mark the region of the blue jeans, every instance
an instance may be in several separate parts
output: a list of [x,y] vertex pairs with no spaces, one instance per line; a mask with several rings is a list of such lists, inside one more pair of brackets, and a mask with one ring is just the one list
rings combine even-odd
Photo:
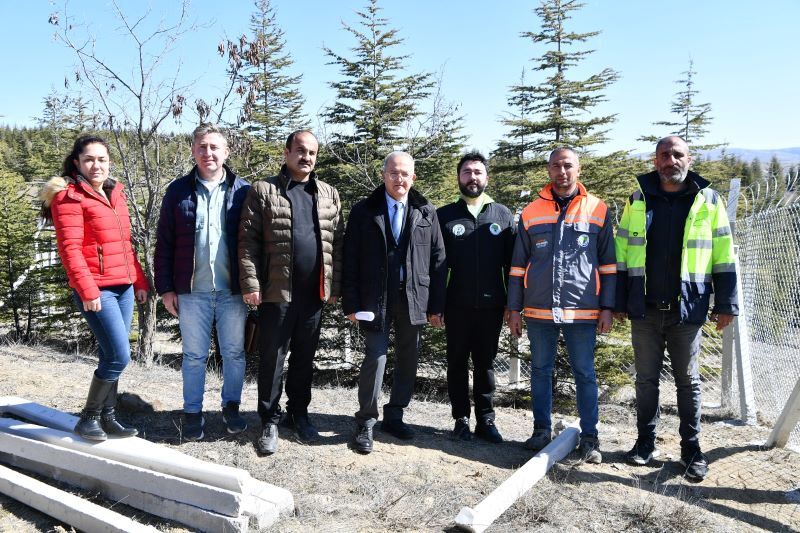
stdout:
[[559,331],[563,333],[566,343],[576,387],[576,400],[580,423],[582,437],[597,437],[598,409],[598,390],[594,367],[594,350],[596,338],[596,324],[588,323],[559,324],[530,320],[526,320],[527,332],[531,345],[531,383],[534,423],[534,430],[538,429],[551,431],[552,389],[553,371],[556,354]]
[[700,324],[680,324],[680,310],[664,311],[648,308],[644,320],[631,320],[632,342],[635,358],[636,380],[637,426],[639,438],[654,441],[656,434],[656,423],[659,416],[659,384],[666,349],[669,353],[677,394],[678,413],[680,420],[679,430],[682,450],[689,452],[698,451],[701,413],[701,385],[698,356],[700,351],[702,332]]
[[97,312],[90,312],[84,311],[82,302],[77,292],[73,290],[73,298],[80,312],[86,320],[98,343],[99,351],[99,362],[95,374],[98,378],[109,381],[117,381],[130,360],[130,352],[129,333],[132,321],[134,296],[132,284],[100,288],[101,310]]
[[232,295],[229,290],[183,294],[178,295],[179,319],[183,350],[182,371],[183,383],[184,413],[196,413],[202,411],[207,361],[211,342],[212,324],[216,322],[217,335],[223,363],[223,385],[221,393],[222,406],[231,401],[240,403],[245,371],[244,330],[248,310],[240,295]]

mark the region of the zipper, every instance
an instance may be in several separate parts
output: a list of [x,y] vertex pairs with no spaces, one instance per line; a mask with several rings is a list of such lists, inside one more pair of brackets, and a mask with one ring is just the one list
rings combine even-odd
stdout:
[[98,245],[97,248],[99,264],[99,272],[102,276],[104,273],[104,265],[103,250],[102,246]]

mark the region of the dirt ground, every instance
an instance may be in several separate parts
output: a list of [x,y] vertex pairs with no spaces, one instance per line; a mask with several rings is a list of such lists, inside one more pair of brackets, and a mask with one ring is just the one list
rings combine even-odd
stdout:
[[[207,421],[206,439],[196,443],[180,441],[181,372],[166,366],[147,368],[132,364],[123,375],[120,389],[135,393],[155,407],[153,412],[125,413],[126,419],[140,429],[140,436],[199,458],[248,470],[255,477],[291,490],[296,500],[296,514],[275,525],[274,531],[454,531],[454,518],[463,506],[473,507],[532,456],[520,446],[531,433],[532,421],[529,409],[498,408],[497,424],[507,441],[497,446],[480,441],[465,443],[448,439],[452,424],[448,403],[417,397],[405,416],[418,432],[414,441],[400,441],[376,430],[375,452],[365,457],[348,448],[354,426],[352,415],[357,407],[355,389],[329,386],[314,388],[311,414],[324,439],[315,446],[295,442],[289,430],[281,429],[279,451],[271,457],[258,457],[252,444],[259,432],[255,383],[246,383],[242,409],[250,426],[244,434],[232,437],[225,434],[219,409],[220,378],[209,372],[205,402]],[[663,455],[650,466],[637,468],[624,464],[623,455],[635,440],[635,415],[629,400],[600,404],[602,465],[582,464],[572,455],[554,467],[548,475],[497,520],[490,531],[800,531],[800,453],[782,449],[762,450],[758,444],[767,438],[768,429],[736,425],[714,411],[705,413],[702,443],[711,463],[710,475],[701,483],[689,483],[681,475],[675,410],[668,405],[662,414],[659,445]],[[50,349],[14,345],[0,347],[0,395],[16,395],[75,414],[80,410],[94,366],[92,358],[63,354]],[[0,494],[0,531],[70,531],[68,527]],[[93,501],[146,521],[141,512],[87,493]],[[148,523],[163,531],[185,531],[179,525],[152,518]]]

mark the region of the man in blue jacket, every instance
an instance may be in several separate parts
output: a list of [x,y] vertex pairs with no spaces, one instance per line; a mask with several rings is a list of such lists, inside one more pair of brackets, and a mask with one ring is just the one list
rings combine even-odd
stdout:
[[167,310],[179,319],[183,350],[182,366],[184,409],[183,439],[194,441],[204,437],[205,420],[202,411],[206,366],[211,340],[212,324],[216,323],[218,341],[223,363],[222,414],[228,433],[240,433],[247,428],[246,420],[238,413],[245,372],[244,327],[247,315],[247,307],[240,296],[237,253],[237,240],[241,209],[250,185],[231,171],[225,164],[229,154],[228,144],[221,130],[216,125],[202,124],[193,131],[192,152],[196,165],[190,173],[169,183],[161,207],[154,260],[155,286]]
[[494,201],[485,192],[489,180],[486,158],[477,151],[463,155],[457,166],[457,179],[462,198],[438,209],[437,213],[445,244],[448,272],[445,314],[447,345],[447,373],[448,389],[455,425],[452,435],[454,439],[470,440],[469,362],[471,357],[473,365],[473,393],[476,421],[475,436],[493,443],[502,442],[502,437],[494,424],[493,395],[495,388],[494,364],[506,305],[508,272],[514,243],[514,228],[513,215],[507,207]]

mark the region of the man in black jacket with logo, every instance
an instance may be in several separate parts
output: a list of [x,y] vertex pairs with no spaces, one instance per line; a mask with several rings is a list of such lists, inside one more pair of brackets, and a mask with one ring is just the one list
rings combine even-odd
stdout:
[[485,192],[489,178],[486,158],[478,152],[471,152],[464,155],[458,163],[457,172],[461,199],[440,208],[437,212],[446,248],[448,275],[445,313],[448,369],[447,373],[448,389],[455,425],[452,435],[454,439],[470,440],[469,361],[471,355],[473,366],[473,395],[476,419],[475,435],[493,443],[503,442],[494,422],[495,415],[492,404],[495,382],[493,365],[497,352],[507,295],[507,279],[514,242],[513,215],[507,207],[494,201]]
[[[360,370],[358,397],[360,406],[356,416],[358,426],[354,442],[355,450],[362,453],[371,453],[373,445],[372,431],[378,417],[378,404],[388,349],[390,326],[395,331],[395,357],[394,378],[389,402],[384,407],[384,416],[381,429],[400,439],[412,439],[415,433],[402,419],[404,409],[408,406],[414,389],[421,332],[426,322],[440,328],[443,324],[445,278],[446,272],[444,246],[435,209],[422,195],[412,188],[416,177],[413,158],[405,152],[393,152],[385,159],[383,171],[384,184],[375,189],[367,198],[354,205],[350,213],[344,240],[344,260],[342,284],[343,311],[352,322],[359,322],[365,343],[365,357]],[[360,312],[372,313],[374,317],[356,316]]]

